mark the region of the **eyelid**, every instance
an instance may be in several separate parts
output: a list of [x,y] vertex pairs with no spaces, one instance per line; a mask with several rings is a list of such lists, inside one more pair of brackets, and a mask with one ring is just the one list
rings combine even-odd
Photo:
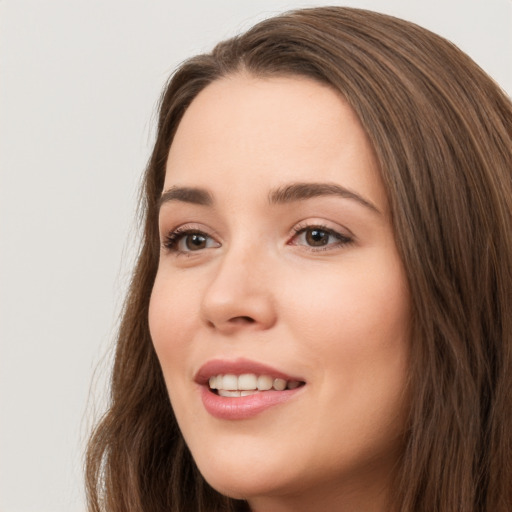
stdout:
[[290,232],[290,236],[292,236],[299,231],[309,228],[318,228],[337,233],[348,238],[356,239],[357,238],[353,232],[347,227],[343,225],[322,218],[310,217],[312,218],[305,219],[298,222],[291,228]]
[[217,247],[223,245],[218,240],[218,235],[213,231],[202,224],[194,223],[186,223],[164,231],[160,236],[160,241],[162,248],[177,255],[191,255],[196,252],[199,253],[206,249],[209,249],[213,247],[206,247],[202,249],[185,251],[178,248],[178,245],[184,237],[190,234],[200,234],[214,241]]
[[[318,252],[336,249],[340,249],[355,242],[356,238],[349,229],[343,226],[329,222],[324,219],[314,219],[310,219],[301,221],[291,228],[286,244],[302,248],[310,252]],[[181,255],[192,256],[194,253],[201,254],[207,249],[217,248],[222,246],[219,235],[213,230],[201,223],[188,222],[166,230],[161,229],[160,241],[162,249],[177,256]],[[313,245],[306,243],[297,243],[298,237],[308,230],[313,230],[315,229],[326,232],[329,236],[334,238],[335,242],[329,242],[324,245]],[[186,236],[192,234],[200,234],[212,241],[214,245],[185,250],[179,248],[178,244],[180,244]]]
[[[302,221],[293,227],[288,243],[286,244],[304,247],[307,251],[316,252],[330,250],[346,246],[355,242],[356,238],[349,229],[338,225],[335,227],[328,225],[325,220],[320,220],[310,219],[312,220]],[[325,232],[331,236],[335,237],[338,241],[335,243],[328,244],[323,246],[316,246],[304,244],[293,243],[294,239],[308,230],[313,230],[316,229]]]

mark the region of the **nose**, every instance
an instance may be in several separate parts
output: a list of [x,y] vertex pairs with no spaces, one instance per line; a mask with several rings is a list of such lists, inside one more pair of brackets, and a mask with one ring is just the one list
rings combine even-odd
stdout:
[[230,250],[219,261],[215,262],[211,281],[205,290],[201,304],[201,317],[208,327],[227,335],[233,334],[243,329],[265,330],[273,326],[276,321],[276,307],[273,290],[271,266],[264,254],[260,251],[245,248],[240,250]]

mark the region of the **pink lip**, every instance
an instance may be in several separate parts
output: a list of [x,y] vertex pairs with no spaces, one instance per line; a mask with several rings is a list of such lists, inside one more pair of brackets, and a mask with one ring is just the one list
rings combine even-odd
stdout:
[[269,375],[275,378],[281,378],[287,380],[305,381],[302,378],[288,375],[267,365],[244,359],[238,359],[234,361],[213,360],[208,362],[200,368],[194,379],[200,386],[200,393],[203,404],[208,413],[217,418],[228,420],[238,420],[251,418],[274,406],[286,402],[303,390],[304,386],[292,390],[276,391],[265,391],[244,397],[222,397],[212,392],[208,385],[208,381],[211,376],[222,374],[229,374],[240,375],[246,373],[254,373],[258,375]]

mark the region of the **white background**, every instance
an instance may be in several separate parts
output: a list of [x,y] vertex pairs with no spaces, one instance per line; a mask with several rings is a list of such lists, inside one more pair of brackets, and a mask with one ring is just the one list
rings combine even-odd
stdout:
[[[154,107],[165,79],[180,61],[280,10],[326,3],[317,1],[173,0],[0,0],[0,265],[0,393],[0,512],[76,512],[85,510],[82,487],[82,454],[88,429],[105,396],[111,346],[137,240],[135,210],[138,181],[150,152],[154,125]],[[512,90],[512,0],[359,0],[342,4],[378,10],[417,22],[452,40],[468,53],[511,94]],[[90,393],[96,368],[95,391]]]

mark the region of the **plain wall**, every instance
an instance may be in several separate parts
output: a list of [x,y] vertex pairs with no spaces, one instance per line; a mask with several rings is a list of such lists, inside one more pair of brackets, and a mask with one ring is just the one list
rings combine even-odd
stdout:
[[[274,13],[291,8],[325,4],[317,1],[243,0],[191,0],[184,2],[157,0],[0,0],[0,268],[0,512],[72,512],[85,510],[82,486],[82,457],[86,435],[97,410],[101,410],[108,382],[109,353],[138,235],[134,215],[139,180],[152,146],[155,104],[167,76],[180,61]],[[512,94],[512,0],[360,0],[341,4],[378,10],[414,21],[454,41]],[[89,401],[93,372],[97,367],[95,391]]]

